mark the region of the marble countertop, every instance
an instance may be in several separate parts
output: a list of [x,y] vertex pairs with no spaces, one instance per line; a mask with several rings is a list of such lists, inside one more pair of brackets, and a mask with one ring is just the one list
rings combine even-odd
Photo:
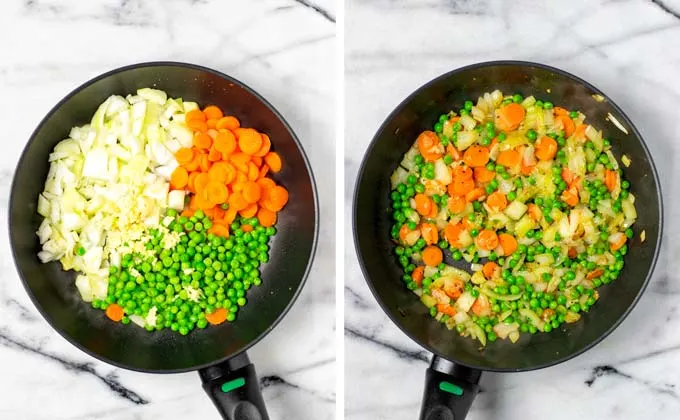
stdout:
[[[397,104],[418,87],[446,71],[472,63],[500,59],[531,60],[556,66],[579,75],[600,88],[624,109],[642,133],[654,157],[663,184],[666,220],[664,246],[653,280],[636,308],[614,333],[589,352],[566,363],[538,371],[515,374],[483,374],[481,382],[482,391],[472,406],[468,419],[600,419],[677,418],[680,411],[680,277],[668,260],[680,250],[674,238],[680,233],[680,202],[671,192],[680,173],[680,152],[678,106],[680,86],[677,82],[680,50],[674,47],[680,40],[680,2],[676,0],[580,1],[559,2],[544,0],[491,1],[439,0],[420,1],[348,0],[346,11],[346,119],[346,152],[345,221],[350,226],[351,202],[356,174],[366,147],[380,124]],[[364,281],[355,256],[351,231],[347,228],[345,336],[345,417],[354,420],[409,420],[417,418],[429,354],[407,338],[381,311]]]
[[[333,118],[335,104],[334,85],[335,6],[333,0],[168,0],[94,0],[85,2],[73,0],[11,0],[3,3],[0,21],[0,117],[3,124],[4,152],[0,154],[0,212],[6,221],[10,183],[19,154],[33,129],[54,104],[79,84],[110,69],[137,62],[162,60],[185,61],[208,66],[236,77],[262,94],[282,113],[299,136],[312,163],[319,188],[321,220],[335,220],[334,191],[323,186],[334,181],[335,129]],[[204,393],[197,374],[153,375],[122,370],[103,363],[76,349],[49,327],[27,297],[14,268],[7,239],[0,242],[0,406],[0,419],[47,420],[216,419],[220,417]],[[335,244],[332,239],[333,224],[322,223],[315,264],[302,295],[281,324],[249,353],[263,384],[263,393],[272,419],[333,419],[335,414],[334,265]],[[0,223],[2,238],[7,238],[6,222]]]

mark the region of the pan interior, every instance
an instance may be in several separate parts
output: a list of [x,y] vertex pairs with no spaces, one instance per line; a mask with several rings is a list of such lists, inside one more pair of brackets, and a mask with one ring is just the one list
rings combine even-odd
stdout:
[[[199,368],[226,358],[247,348],[269,332],[285,313],[296,297],[306,276],[316,243],[317,225],[316,199],[311,173],[305,157],[293,132],[274,109],[255,93],[237,81],[208,69],[177,63],[150,63],[116,70],[83,85],[57,105],[36,130],[25,149],[15,173],[10,202],[10,238],[18,271],[34,303],[51,325],[72,343],[96,357],[113,364],[131,369],[147,371],[180,371]],[[251,288],[247,294],[248,304],[239,311],[236,322],[194,331],[187,336],[182,336],[167,329],[151,333],[135,326],[110,322],[104,314],[81,300],[74,284],[75,272],[64,272],[59,263],[41,264],[36,256],[40,246],[35,233],[42,219],[36,212],[37,198],[42,190],[48,169],[48,155],[57,143],[68,136],[71,127],[88,123],[98,105],[111,95],[128,95],[143,87],[153,87],[166,91],[169,96],[197,102],[202,106],[214,104],[222,108],[225,114],[238,116],[242,124],[268,134],[272,140],[272,146],[282,157],[284,169],[273,178],[290,191],[290,201],[279,217],[276,227],[278,231],[270,245],[270,261],[261,267],[263,281],[261,286]]]
[[[556,69],[530,63],[498,62],[472,66],[451,72],[425,85],[400,105],[387,119],[376,135],[367,152],[358,177],[354,206],[354,225],[355,243],[365,277],[376,298],[390,317],[406,334],[429,350],[445,358],[468,366],[497,371],[525,370],[547,366],[572,357],[591,347],[617,326],[636,302],[651,275],[657,257],[661,226],[661,199],[657,176],[650,156],[637,130],[617,106],[607,99],[600,101],[593,99],[594,94],[603,94],[585,82]],[[392,222],[389,195],[391,174],[421,131],[430,130],[440,115],[452,109],[457,111],[467,99],[475,101],[481,94],[499,89],[506,94],[519,93],[526,97],[531,95],[571,110],[579,110],[587,116],[587,122],[602,130],[604,136],[612,140],[613,154],[620,160],[623,153],[632,158],[633,164],[628,168],[622,167],[625,178],[630,180],[639,217],[633,228],[635,235],[625,259],[625,267],[616,281],[600,288],[601,300],[575,324],[565,324],[549,334],[523,334],[517,343],[512,344],[507,340],[498,340],[481,349],[477,341],[461,337],[430,317],[426,308],[401,280],[402,271],[396,260],[390,234]],[[627,128],[628,134],[617,129],[606,117],[610,113]],[[644,230],[647,240],[642,244],[638,236]],[[454,264],[449,253],[445,252],[449,264]],[[469,265],[456,263],[457,267],[469,269]]]

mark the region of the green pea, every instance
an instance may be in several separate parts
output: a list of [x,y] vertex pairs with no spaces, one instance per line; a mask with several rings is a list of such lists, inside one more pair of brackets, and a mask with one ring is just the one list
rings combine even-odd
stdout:
[[529,129],[526,134],[527,138],[533,142],[534,141],[537,139],[537,132],[533,129]]

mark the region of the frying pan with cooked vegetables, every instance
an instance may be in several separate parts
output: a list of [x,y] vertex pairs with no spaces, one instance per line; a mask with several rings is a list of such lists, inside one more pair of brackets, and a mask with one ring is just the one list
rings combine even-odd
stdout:
[[[405,272],[402,279],[430,311],[431,316],[462,335],[477,339],[482,346],[501,338],[517,343],[521,333],[550,332],[564,323],[578,322],[582,312],[588,312],[599,297],[598,288],[619,278],[628,249],[625,243],[635,235],[632,227],[637,217],[634,194],[629,193],[630,182],[621,178],[623,172],[611,151],[611,143],[576,110],[569,111],[531,96],[525,98],[520,94],[506,95],[496,90],[482,94],[475,104],[468,99],[460,110],[442,114],[431,130],[421,132],[391,177],[392,235],[396,244],[395,255]],[[454,261],[464,260],[470,264],[472,276],[445,264],[442,257],[448,251]]]
[[[210,69],[184,63],[145,63],[117,69],[89,81],[62,100],[41,122],[24,149],[15,173],[10,195],[9,214],[10,241],[18,273],[29,295],[38,309],[52,327],[74,345],[96,358],[123,368],[152,373],[168,373],[198,370],[205,389],[225,419],[256,420],[268,419],[255,371],[245,352],[273,329],[288,311],[300,292],[310,268],[316,246],[318,230],[318,206],[312,173],[306,157],[296,136],[280,114],[258,94],[235,79]],[[271,241],[271,257],[261,268],[261,285],[248,291],[249,305],[242,307],[236,322],[226,322],[182,336],[167,328],[153,332],[112,322],[104,312],[83,301],[75,282],[76,272],[64,270],[58,260],[43,264],[38,256],[42,246],[36,233],[43,218],[38,213],[38,197],[43,191],[49,168],[49,156],[56,144],[68,137],[70,129],[88,123],[99,105],[112,95],[125,95],[147,87],[163,90],[171,98],[190,98],[198,103],[218,105],[227,115],[237,115],[244,127],[256,127],[268,135],[285,165],[272,178],[289,189],[290,201],[278,215],[277,230]]]
[[620,324],[639,298],[651,276],[661,244],[662,204],[657,173],[643,139],[621,109],[589,83],[558,69],[532,63],[508,61],[484,63],[458,69],[428,83],[402,102],[380,127],[366,153],[357,180],[353,208],[355,244],[364,275],[376,299],[395,324],[419,344],[435,354],[428,372],[420,419],[464,418],[472,403],[482,370],[509,372],[542,368],[570,359],[594,346]]

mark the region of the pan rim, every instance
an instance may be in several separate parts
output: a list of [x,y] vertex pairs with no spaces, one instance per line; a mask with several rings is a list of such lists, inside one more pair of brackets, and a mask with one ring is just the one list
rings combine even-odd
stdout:
[[[542,63],[518,60],[493,60],[468,65],[457,68],[440,75],[420,86],[399,103],[390,113],[379,127],[368,146],[365,152],[355,180],[352,209],[352,225],[355,250],[363,276],[374,298],[387,316],[408,338],[434,355],[460,365],[473,369],[491,372],[523,372],[541,369],[559,364],[579,356],[599,344],[615,330],[628,316],[640,300],[654,273],[660,252],[663,236],[664,218],[662,190],[657,169],[652,156],[640,132],[621,108],[606,94],[589,82],[567,71]],[[646,157],[650,163],[658,196],[659,213],[658,218],[659,231],[650,267],[642,285],[631,303],[621,316],[603,333],[597,339],[575,352],[555,359],[548,362],[521,368],[492,368],[463,362],[443,356],[431,346],[425,344],[415,338],[388,309],[385,303],[381,300],[377,291],[373,284],[369,279],[364,258],[360,251],[359,238],[357,231],[357,217],[358,213],[357,202],[360,181],[366,169],[367,159],[377,144],[379,136],[395,116],[423,90],[441,81],[464,71],[493,66],[514,66],[533,67],[559,74],[584,86],[600,95],[619,113],[634,135],[640,142]]]
[[[317,250],[319,230],[319,209],[318,194],[315,179],[309,159],[299,139],[287,121],[282,115],[271,103],[249,86],[234,77],[208,67],[191,63],[176,61],[149,61],[127,65],[110,70],[92,78],[76,87],[65,96],[43,117],[30,136],[24,147],[18,160],[13,174],[8,205],[8,229],[10,246],[15,269],[21,281],[24,288],[33,304],[52,329],[74,346],[85,353],[103,362],[123,369],[145,373],[169,374],[195,371],[219,364],[237,355],[245,352],[263,339],[283,320],[299,297],[310,273]],[[283,125],[290,134],[303,159],[311,183],[315,218],[313,241],[306,267],[299,284],[292,297],[281,313],[272,324],[255,338],[230,355],[221,357],[210,362],[187,367],[167,369],[151,369],[132,366],[111,359],[90,350],[83,346],[71,336],[55,326],[51,318],[38,302],[32,290],[27,283],[19,266],[13,239],[12,209],[15,198],[17,172],[23,163],[28,149],[35,139],[37,134],[51,117],[69,100],[84,89],[99,81],[120,73],[137,69],[154,67],[180,67],[209,73],[240,86],[268,108]]]

